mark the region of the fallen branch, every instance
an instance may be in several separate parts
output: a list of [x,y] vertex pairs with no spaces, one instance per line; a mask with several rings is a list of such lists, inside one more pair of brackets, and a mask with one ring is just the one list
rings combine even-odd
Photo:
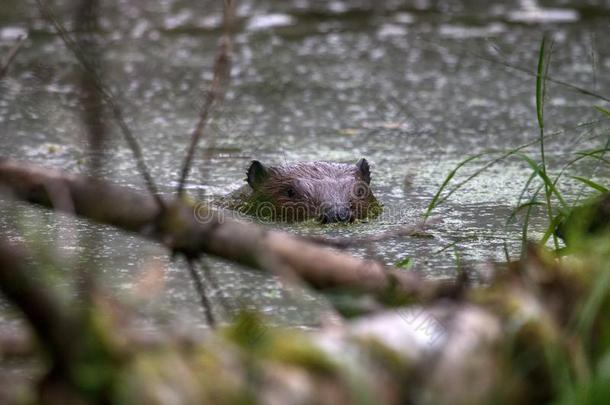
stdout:
[[[272,327],[253,314],[241,314],[230,327],[203,340],[182,339],[176,334],[166,337],[153,336],[146,340],[134,338],[128,333],[128,326],[117,321],[100,301],[93,301],[84,313],[105,319],[104,327],[79,316],[68,330],[64,319],[72,319],[58,305],[58,300],[48,294],[49,288],[36,281],[37,270],[21,245],[0,240],[0,290],[27,318],[54,364],[64,364],[63,373],[50,366],[44,378],[31,379],[24,386],[38,391],[37,403],[161,403],[234,403],[235,393],[246,393],[255,403],[288,403],[299,397],[305,403],[356,403],[359,394],[386,403],[404,403],[410,397],[435,384],[439,373],[463,370],[470,355],[492,357],[494,344],[501,336],[497,320],[479,309],[466,305],[448,305],[426,308],[420,307],[380,314],[344,326],[308,333]],[[460,357],[445,359],[443,348],[456,346]],[[453,319],[459,327],[455,334],[442,323]],[[418,378],[426,384],[405,384],[405,377]],[[437,357],[428,378],[424,373]],[[461,385],[445,396],[464,391]],[[474,377],[487,373],[487,369],[478,369]],[[14,399],[16,394],[7,389],[7,398]],[[485,386],[482,394],[488,394],[489,386]],[[88,369],[96,372],[82,376]]]
[[387,267],[376,261],[361,259],[282,232],[271,230],[255,224],[239,222],[222,211],[215,210],[206,205],[196,205],[183,199],[166,201],[168,209],[162,213],[152,197],[129,189],[86,177],[67,174],[45,168],[33,166],[9,159],[0,159],[0,186],[6,187],[19,199],[58,210],[62,207],[53,207],[48,190],[61,186],[67,190],[73,201],[74,214],[104,224],[111,225],[126,231],[133,232],[162,243],[174,252],[181,253],[191,260],[205,254],[217,256],[260,271],[269,271],[266,265],[270,260],[288,267],[300,278],[313,287],[320,290],[339,288],[382,294],[393,292],[408,294],[410,298],[424,298],[432,295],[446,293],[447,284],[425,281],[416,274]]
[[[63,353],[54,346],[69,349],[66,361],[67,374],[48,369],[53,378],[29,379],[23,386],[30,392],[37,388],[39,393],[36,403],[77,403],[110,404],[132,403],[179,404],[203,403],[228,404],[239,402],[264,403],[336,403],[429,404],[548,403],[566,396],[565,387],[588,388],[593,378],[589,365],[595,366],[608,345],[606,340],[597,338],[608,327],[602,305],[589,320],[591,331],[575,333],[569,326],[593,292],[602,292],[600,304],[607,301],[609,292],[597,289],[602,274],[605,286],[610,279],[604,266],[582,274],[560,266],[554,257],[546,258],[535,250],[529,251],[527,261],[513,263],[509,269],[499,273],[490,286],[473,289],[468,296],[456,301],[444,299],[361,318],[343,325],[309,332],[270,326],[255,314],[243,313],[228,327],[205,335],[205,339],[192,339],[174,334],[135,339],[128,333],[129,327],[101,300],[93,300],[87,311],[97,323],[81,318],[77,329],[69,334],[62,321],[66,315],[48,295],[48,287],[36,281],[37,270],[19,244],[0,242],[0,289],[26,316],[54,361]],[[15,403],[19,391],[11,392],[11,386],[0,386],[0,399],[5,389],[6,403]],[[582,380],[579,386],[569,382],[557,386],[557,377],[566,375],[573,380],[576,373]]]
[[34,329],[44,347],[53,358],[56,371],[66,374],[72,365],[78,349],[74,343],[67,343],[66,336],[73,336],[78,330],[74,321],[67,313],[66,308],[62,308],[58,299],[43,285],[29,274],[29,269],[27,265],[28,258],[22,247],[0,240],[0,291],[5,296],[22,311],[29,323]]

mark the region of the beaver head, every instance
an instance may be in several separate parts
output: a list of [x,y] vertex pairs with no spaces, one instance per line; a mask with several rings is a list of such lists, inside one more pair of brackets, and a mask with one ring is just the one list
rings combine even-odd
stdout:
[[370,168],[366,159],[361,159],[355,164],[342,164],[326,162],[304,162],[275,166],[266,166],[256,160],[252,162],[247,172],[247,181],[252,190],[252,199],[255,203],[256,215],[276,220],[287,221],[302,221],[310,219],[318,219],[321,223],[340,222],[348,222],[378,215],[380,206],[370,189]]

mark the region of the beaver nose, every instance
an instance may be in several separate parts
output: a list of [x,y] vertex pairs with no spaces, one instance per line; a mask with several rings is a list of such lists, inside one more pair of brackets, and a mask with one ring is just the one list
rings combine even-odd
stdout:
[[336,207],[331,207],[323,214],[322,219],[322,223],[341,222],[351,222],[353,219],[351,211],[349,207],[341,206]]

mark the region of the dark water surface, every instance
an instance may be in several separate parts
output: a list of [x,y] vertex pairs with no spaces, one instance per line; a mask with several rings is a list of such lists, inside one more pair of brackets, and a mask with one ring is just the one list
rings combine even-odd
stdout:
[[[503,151],[536,140],[535,77],[485,60],[491,58],[535,72],[541,38],[545,32],[554,44],[550,74],[557,79],[610,96],[610,4],[592,1],[519,2],[489,1],[240,1],[231,88],[221,114],[216,115],[196,160],[188,190],[195,196],[213,197],[226,194],[243,184],[246,166],[253,157],[269,164],[302,160],[354,161],[365,156],[373,165],[373,189],[386,208],[383,217],[370,223],[343,227],[276,225],[292,232],[343,235],[375,233],[418,220],[447,174],[465,157],[490,150]],[[220,20],[219,1],[206,8],[198,2],[176,0],[152,2],[108,1],[104,7],[100,33],[106,81],[117,92],[126,116],[142,145],[151,171],[163,192],[172,191],[202,97],[211,77]],[[30,37],[15,61],[9,76],[0,82],[0,154],[74,172],[82,172],[89,157],[78,101],[78,65],[47,24],[38,18],[33,2],[3,0],[0,10],[0,55],[4,55],[18,34],[27,32]],[[91,253],[107,288],[138,307],[147,320],[179,327],[201,326],[204,320],[183,262],[170,260],[162,248],[115,230],[29,208],[12,208],[6,198],[1,206],[3,232],[14,222],[34,243],[32,249],[57,251],[65,262],[51,278],[61,288],[69,288],[64,278],[80,252],[78,239],[97,229],[102,237]],[[430,230],[432,238],[409,238],[378,243],[377,254],[389,264],[408,257],[430,278],[454,276],[456,251],[475,268],[488,260],[502,260],[504,243],[512,254],[519,254],[520,226],[504,226],[531,171],[523,161],[516,158],[498,163],[460,189],[435,212],[442,221]],[[550,84],[546,104],[547,153],[553,175],[580,150],[597,147],[607,141],[608,125],[593,105],[609,105],[559,85]],[[326,303],[314,295],[282,291],[274,280],[210,258],[207,263],[220,282],[223,294],[233,310],[243,306],[257,309],[278,322],[304,326],[315,324]],[[130,153],[114,125],[103,172],[105,178],[128,186],[143,188]],[[587,163],[570,168],[568,175],[590,175],[607,185],[607,169]],[[472,162],[455,176],[455,184],[490,162],[498,153]],[[567,176],[557,184],[571,201],[583,190]],[[67,1],[54,1],[59,13],[69,26],[74,12]],[[533,220],[532,237],[541,236],[545,220],[541,210]],[[0,324],[7,324],[16,318],[4,303],[0,308]],[[523,150],[538,161],[538,145]]]

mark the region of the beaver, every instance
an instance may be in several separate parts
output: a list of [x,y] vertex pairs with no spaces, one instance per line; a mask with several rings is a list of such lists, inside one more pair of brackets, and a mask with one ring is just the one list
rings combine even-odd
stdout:
[[322,161],[293,163],[274,166],[267,166],[256,160],[252,161],[247,171],[246,184],[231,195],[220,205],[258,218],[276,221],[296,222],[314,219],[322,223],[346,223],[364,219],[377,217],[381,211],[381,206],[370,188],[371,175],[369,164],[363,157],[354,164],[335,163]]

